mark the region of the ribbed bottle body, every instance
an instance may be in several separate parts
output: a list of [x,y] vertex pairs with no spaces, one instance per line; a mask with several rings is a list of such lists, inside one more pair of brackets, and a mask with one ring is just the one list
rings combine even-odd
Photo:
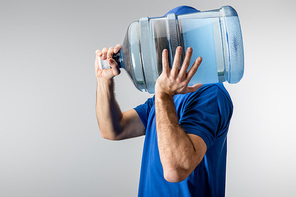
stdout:
[[156,81],[162,70],[162,51],[168,48],[170,66],[172,66],[177,46],[182,46],[183,50],[182,61],[184,58],[185,52],[188,47],[193,47],[193,54],[191,60],[189,70],[197,57],[201,56],[203,60],[198,70],[191,80],[189,85],[200,83],[204,84],[222,82],[226,81],[230,83],[235,83],[239,82],[243,75],[244,69],[244,59],[242,35],[238,16],[235,10],[229,6],[225,6],[220,9],[181,15],[169,14],[164,17],[152,18],[144,17],[130,24],[127,31],[120,54],[120,61],[121,67],[127,70],[137,88],[142,91],[147,91],[153,94]]

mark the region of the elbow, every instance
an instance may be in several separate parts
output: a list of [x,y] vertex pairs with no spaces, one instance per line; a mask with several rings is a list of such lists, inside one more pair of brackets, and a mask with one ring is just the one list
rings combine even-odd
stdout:
[[101,133],[101,137],[104,139],[112,141],[117,141],[122,139],[115,135],[106,135]]
[[113,141],[114,139],[115,141],[115,138],[109,135],[105,135],[101,133],[101,137],[104,139]]
[[112,132],[105,132],[101,131],[101,137],[104,139],[114,141],[120,140],[120,136],[115,134],[114,133],[116,132],[110,133]]
[[101,137],[104,139],[114,141],[120,140],[120,133],[121,133],[119,129],[117,129],[106,127],[103,125],[99,125],[99,129]]
[[180,182],[184,180],[189,176],[190,172],[188,170],[182,169],[172,168],[168,168],[170,169],[164,169],[164,179],[169,182],[174,183]]

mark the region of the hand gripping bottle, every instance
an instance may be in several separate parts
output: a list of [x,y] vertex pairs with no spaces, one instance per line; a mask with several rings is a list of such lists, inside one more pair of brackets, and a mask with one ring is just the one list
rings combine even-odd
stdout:
[[[121,50],[114,57],[120,67],[126,70],[136,86],[139,90],[154,93],[155,82],[162,71],[162,51],[168,48],[170,67],[172,66],[175,53],[177,46],[181,46],[185,52],[188,47],[193,47],[193,52],[190,64],[191,67],[197,57],[201,56],[203,60],[196,73],[192,78],[189,85],[200,83],[205,84],[222,82],[226,81],[232,84],[240,81],[243,75],[244,69],[244,57],[242,37],[239,19],[236,11],[231,6],[224,6],[219,9],[199,12],[193,8],[185,6],[181,6],[172,10],[163,17],[150,18],[144,17],[139,20],[134,22],[129,25]],[[110,67],[107,61],[99,60],[100,69],[106,69]],[[180,8],[184,10],[190,10],[185,14],[177,14],[171,13]],[[183,52],[182,59],[184,59],[185,53]]]

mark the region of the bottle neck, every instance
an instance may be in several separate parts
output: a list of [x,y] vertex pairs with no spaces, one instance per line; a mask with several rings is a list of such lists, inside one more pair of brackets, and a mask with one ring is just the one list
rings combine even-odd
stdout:
[[113,55],[113,59],[117,62],[119,68],[122,68],[122,63],[121,65],[122,60],[121,55],[121,49],[119,52]]

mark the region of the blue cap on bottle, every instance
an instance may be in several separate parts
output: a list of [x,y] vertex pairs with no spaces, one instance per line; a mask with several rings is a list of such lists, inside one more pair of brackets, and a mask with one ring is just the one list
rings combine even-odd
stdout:
[[197,12],[201,12],[200,11],[192,7],[188,6],[179,6],[175,8],[174,8],[168,12],[163,16],[165,16],[171,13],[173,13],[177,15],[188,14]]

